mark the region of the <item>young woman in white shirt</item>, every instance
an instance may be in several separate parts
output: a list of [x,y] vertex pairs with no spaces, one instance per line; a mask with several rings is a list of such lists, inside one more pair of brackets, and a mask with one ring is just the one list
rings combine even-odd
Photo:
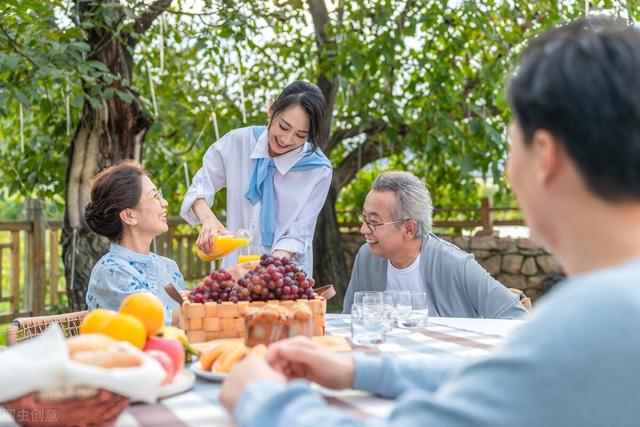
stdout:
[[[269,108],[267,126],[253,126],[232,130],[211,146],[204,155],[202,167],[195,175],[183,201],[181,215],[191,225],[203,224],[196,245],[207,254],[212,253],[215,236],[227,229],[234,231],[242,228],[251,230],[253,238],[251,245],[261,246],[262,252],[291,259],[304,267],[308,274],[312,274],[312,244],[316,221],[328,193],[332,174],[331,164],[317,144],[320,121],[326,110],[325,100],[319,87],[305,81],[296,81],[286,87]],[[226,186],[227,190],[226,212],[227,227],[211,211],[215,193]],[[233,253],[224,259],[223,267],[237,264],[237,255]]]

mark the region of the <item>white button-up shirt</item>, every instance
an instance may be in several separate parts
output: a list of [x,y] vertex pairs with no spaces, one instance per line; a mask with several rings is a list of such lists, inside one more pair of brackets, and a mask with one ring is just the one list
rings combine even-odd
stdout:
[[[231,131],[211,146],[204,155],[203,165],[195,175],[182,203],[181,215],[192,227],[201,222],[190,207],[199,198],[203,198],[211,207],[216,192],[223,188],[227,187],[227,201],[226,205],[227,229],[234,231],[242,228],[249,229],[253,235],[251,245],[261,245],[260,219],[261,203],[251,204],[244,196],[249,186],[255,159],[270,157],[268,151],[267,131],[256,141],[250,126]],[[276,250],[282,250],[293,253],[295,262],[303,265],[306,272],[313,274],[312,242],[317,218],[324,203],[331,183],[332,170],[326,167],[322,167],[299,171],[289,170],[301,159],[310,144],[306,143],[303,147],[273,158],[277,170],[273,173],[276,208],[276,223],[272,247],[261,247],[263,253],[270,253]],[[223,259],[223,266],[233,265],[237,263],[237,250]]]

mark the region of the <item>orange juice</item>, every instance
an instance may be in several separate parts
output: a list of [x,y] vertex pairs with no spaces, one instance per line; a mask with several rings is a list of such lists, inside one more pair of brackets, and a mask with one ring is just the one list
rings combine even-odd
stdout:
[[261,257],[260,255],[256,255],[249,254],[245,255],[238,255],[238,263],[241,264],[247,262],[253,262],[260,261]]
[[207,255],[201,251],[197,246],[196,249],[197,256],[204,261],[212,261],[223,257],[238,248],[249,244],[251,238],[245,237],[237,237],[232,234],[228,235],[220,235],[215,238],[213,252],[209,255]]

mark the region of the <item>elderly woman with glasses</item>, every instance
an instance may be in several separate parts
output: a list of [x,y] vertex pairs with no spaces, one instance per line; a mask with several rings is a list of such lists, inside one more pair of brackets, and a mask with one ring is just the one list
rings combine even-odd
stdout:
[[146,171],[137,161],[124,161],[103,170],[94,178],[91,191],[91,200],[85,209],[85,220],[92,231],[111,240],[110,250],[95,264],[90,278],[86,300],[89,309],[102,308],[117,310],[124,299],[131,294],[141,292],[150,292],[161,300],[165,309],[165,324],[171,325],[172,310],[179,306],[165,291],[164,286],[171,283],[179,290],[185,290],[184,279],[175,261],[152,253],[151,246],[154,238],[168,230],[166,209],[167,203],[150,179]]

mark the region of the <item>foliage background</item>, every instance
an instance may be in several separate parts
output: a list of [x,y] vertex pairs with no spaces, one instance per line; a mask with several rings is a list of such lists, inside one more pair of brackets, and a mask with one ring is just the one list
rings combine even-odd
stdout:
[[[584,2],[539,1],[526,4],[496,1],[356,1],[328,3],[334,23],[341,12],[342,24],[331,29],[339,42],[331,54],[333,71],[341,77],[334,117],[334,130],[380,121],[392,124],[374,141],[381,146],[402,145],[392,155],[362,168],[354,180],[341,189],[337,210],[350,210],[359,208],[373,175],[384,169],[407,169],[425,178],[437,206],[474,205],[489,183],[497,205],[514,203],[503,178],[507,115],[503,97],[504,82],[525,39],[547,27],[584,15]],[[169,12],[146,33],[137,48],[134,87],[156,120],[146,138],[143,160],[170,199],[170,212],[176,215],[186,186],[185,167],[190,178],[200,166],[203,153],[217,136],[237,127],[265,121],[267,104],[285,84],[301,77],[314,81],[319,73],[315,37],[306,5],[300,1],[254,2],[260,6],[236,2],[200,2],[174,1]],[[65,164],[69,142],[85,101],[94,102],[119,95],[109,88],[94,88],[91,94],[82,89],[109,74],[97,61],[85,61],[87,45],[82,40],[83,29],[73,24],[73,1],[7,0],[0,7],[0,177],[3,183],[1,216],[8,218],[16,217],[15,195],[34,195],[50,201],[52,215],[62,212]],[[627,17],[638,18],[635,2],[591,1],[591,12],[605,10]],[[330,156],[337,165],[362,142],[362,135],[344,139]],[[406,4],[410,4],[403,30],[397,33],[391,23]],[[143,7],[145,2],[122,2],[131,16]],[[217,210],[223,212],[223,197],[218,197]],[[218,131],[212,122],[215,113]],[[397,136],[406,127],[407,135]],[[102,10],[107,17],[111,8]]]
[[[264,123],[269,103],[288,82],[305,79],[335,88],[335,102],[331,102],[333,122],[323,147],[335,166],[332,187],[337,197],[328,201],[339,211],[359,211],[373,176],[386,169],[406,169],[421,177],[431,191],[435,206],[478,206],[481,195],[492,195],[495,206],[515,204],[503,175],[508,141],[505,136],[509,117],[504,98],[504,86],[526,41],[545,29],[585,15],[587,4],[592,13],[605,12],[636,22],[640,14],[637,1],[550,1],[522,2],[490,0],[467,1],[459,0],[277,0],[266,2],[188,0],[142,0],[4,0],[0,6],[0,179],[4,182],[0,194],[0,217],[17,218],[23,197],[46,199],[48,216],[61,218],[71,142],[87,105],[97,110],[104,102],[117,98],[128,103],[137,96],[154,120],[144,142],[142,160],[170,203],[169,212],[177,215],[189,179],[200,166],[204,151],[220,136],[236,127]],[[87,34],[96,29],[117,42],[131,35],[136,41],[131,82],[94,59],[97,51],[87,41]],[[145,32],[136,32],[135,19],[156,6],[164,11]],[[216,197],[215,212],[224,216],[224,197]],[[77,5],[91,5],[91,13],[80,18]]]

